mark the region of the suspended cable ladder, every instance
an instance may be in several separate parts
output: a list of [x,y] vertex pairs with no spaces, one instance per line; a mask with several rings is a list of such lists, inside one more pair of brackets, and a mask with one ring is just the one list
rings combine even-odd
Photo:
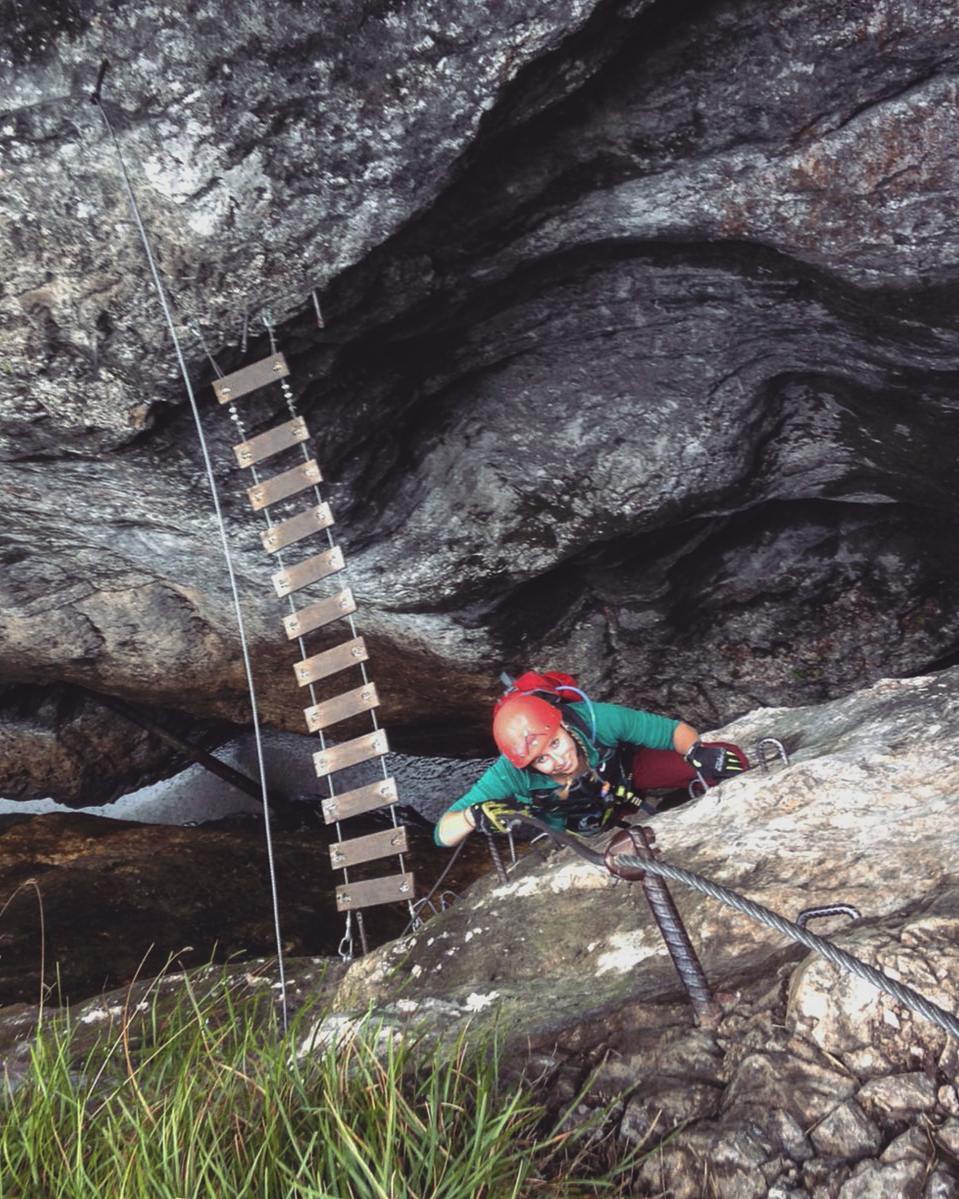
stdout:
[[[337,842],[330,847],[331,868],[342,871],[344,882],[335,889],[337,909],[347,914],[346,933],[339,949],[344,957],[352,957],[354,917],[364,952],[367,948],[362,910],[374,905],[405,901],[413,917],[414,874],[406,869],[404,857],[409,848],[407,829],[397,818],[398,787],[387,768],[388,739],[376,716],[380,697],[367,672],[368,651],[363,637],[358,635],[353,616],[358,606],[348,585],[297,606],[297,600],[318,584],[341,586],[346,565],[341,547],[334,542],[332,510],[321,494],[322,473],[309,448],[310,433],[303,418],[298,414],[285,356],[277,350],[272,326],[268,324],[272,354],[215,380],[212,387],[219,403],[225,406],[242,440],[232,447],[239,467],[250,471],[252,485],[245,491],[252,511],[263,515],[265,527],[259,536],[264,550],[279,567],[271,576],[276,598],[287,601],[290,610],[281,622],[287,639],[297,643],[301,657],[293,666],[296,683],[308,691],[311,702],[303,711],[308,732],[318,734],[320,750],[312,756],[317,776],[326,783],[328,794],[322,801],[323,820],[336,826]],[[254,392],[279,384],[290,419],[249,438],[236,402]],[[347,820],[388,806],[393,827],[366,835],[344,839],[342,825]],[[338,723],[369,712],[372,731],[337,744],[327,743],[327,731]],[[375,761],[380,778],[339,793],[334,778],[341,771]],[[328,632],[337,622],[344,622],[350,637],[333,647],[309,654],[306,639],[321,629]],[[360,881],[350,879],[350,869],[362,863],[397,857],[399,871]],[[314,684],[349,671],[359,671],[360,685],[353,678],[342,692],[319,702]],[[298,452],[301,461],[284,469],[277,469],[278,457]],[[284,552],[293,548],[310,551],[293,564],[284,563]],[[318,551],[313,539],[319,537],[326,543]]]

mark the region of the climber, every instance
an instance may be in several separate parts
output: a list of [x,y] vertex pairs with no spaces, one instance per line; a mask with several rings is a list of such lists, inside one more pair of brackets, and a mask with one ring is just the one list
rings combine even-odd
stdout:
[[[698,774],[709,787],[748,769],[748,761],[737,747],[720,743],[703,744],[696,730],[687,723],[619,705],[589,701],[566,703],[551,685],[533,690],[513,689],[496,704],[492,731],[500,756],[465,794],[455,801],[437,823],[434,835],[437,845],[455,847],[472,831],[507,832],[518,808],[527,810],[558,827],[581,833],[598,832],[613,821],[617,806],[638,800],[636,793],[646,789],[684,786]],[[575,687],[559,688],[582,695]],[[542,678],[531,674],[518,680]]]

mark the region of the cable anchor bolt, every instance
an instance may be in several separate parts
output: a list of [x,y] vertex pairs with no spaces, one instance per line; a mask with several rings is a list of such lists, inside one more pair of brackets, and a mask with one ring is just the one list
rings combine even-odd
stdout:
[[770,763],[767,750],[771,749],[778,755],[784,768],[790,765],[788,754],[784,745],[779,739],[772,737],[763,737],[756,745],[756,757],[764,773],[769,773]]
[[807,908],[798,913],[795,922],[798,927],[805,928],[810,920],[845,914],[852,922],[861,918],[861,912],[854,905],[843,903],[835,903]]

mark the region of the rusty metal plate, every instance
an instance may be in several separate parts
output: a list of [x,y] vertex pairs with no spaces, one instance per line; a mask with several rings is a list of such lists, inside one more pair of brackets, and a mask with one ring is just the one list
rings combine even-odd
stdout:
[[218,400],[222,404],[229,403],[263,386],[289,375],[289,368],[282,353],[278,353],[223,377],[213,382],[213,388]]
[[386,877],[347,884],[336,888],[337,909],[341,911],[350,910],[391,902],[410,900],[414,897],[414,874],[410,872]]
[[342,769],[359,764],[389,752],[386,731],[381,729],[323,750],[313,755],[315,770],[318,777],[323,777]]
[[298,683],[302,686],[321,679],[364,661],[369,657],[363,637],[358,637],[350,641],[301,661],[294,668]]
[[249,467],[275,454],[307,440],[310,435],[304,420],[300,417],[296,417],[291,420],[273,428],[233,447],[238,464],[242,467]]
[[289,639],[293,639],[355,612],[356,603],[351,590],[347,588],[333,596],[302,608],[282,621]]
[[409,850],[406,826],[401,825],[394,828],[340,842],[329,847],[332,869],[344,869],[364,862],[405,853]]
[[328,824],[370,811],[398,801],[398,789],[394,777],[389,778],[370,784],[324,799],[322,805],[324,821]]
[[375,685],[369,683],[360,687],[305,709],[304,713],[309,731],[316,732],[326,728],[335,723],[379,706],[379,701]]
[[314,533],[328,528],[334,523],[329,504],[323,502],[275,525],[260,534],[263,545],[268,552],[273,553]]
[[272,580],[278,596],[282,597],[344,569],[345,563],[341,547],[335,546],[295,565],[272,574]]
[[247,491],[253,511],[258,511],[278,501],[289,497],[322,481],[322,476],[316,460],[311,460],[261,482]]

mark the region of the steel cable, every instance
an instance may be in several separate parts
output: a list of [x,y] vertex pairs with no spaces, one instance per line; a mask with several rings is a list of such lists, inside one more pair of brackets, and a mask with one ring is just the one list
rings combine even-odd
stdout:
[[[616,861],[627,868],[636,869],[688,886],[800,943],[824,957],[833,964],[863,979],[959,1040],[959,1019],[912,988],[895,980],[824,938],[732,890],[685,869],[673,865],[657,857],[646,858],[628,854],[617,854]],[[605,866],[603,855],[591,849],[570,834],[557,831],[536,818],[520,812],[516,818],[547,833],[559,844],[571,849],[593,865]]]
[[619,855],[618,860],[628,867],[644,869],[651,873],[689,886],[802,944],[821,955],[835,965],[845,969],[892,996],[908,1008],[919,1013],[959,1040],[959,1020],[952,1014],[926,998],[906,984],[900,983],[824,938],[731,890],[684,869],[658,859],[649,860],[632,855]]

